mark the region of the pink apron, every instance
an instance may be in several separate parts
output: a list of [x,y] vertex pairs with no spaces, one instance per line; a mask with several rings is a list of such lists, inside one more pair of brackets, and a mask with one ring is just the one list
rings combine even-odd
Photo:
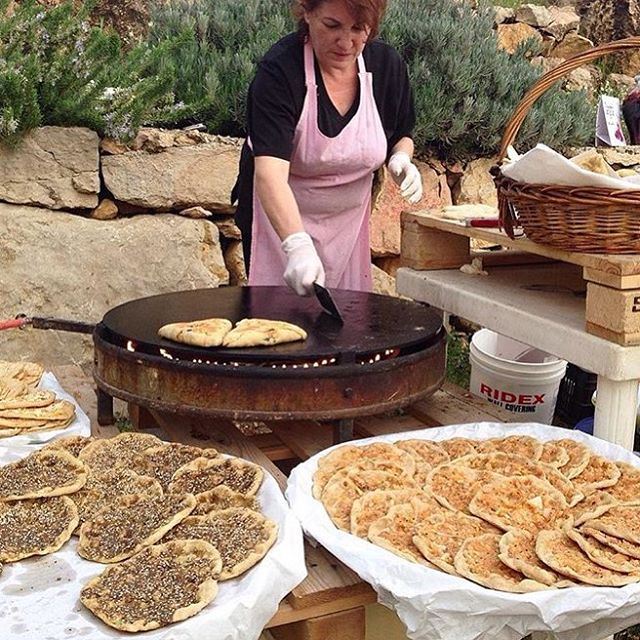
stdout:
[[[331,138],[324,135],[318,128],[317,88],[312,45],[308,41],[304,48],[305,77],[307,90],[302,113],[296,129],[290,166],[289,183],[299,207],[304,229],[312,238],[326,272],[326,287],[366,291],[372,289],[369,226],[373,172],[383,164],[387,150],[387,141],[374,98],[372,74],[366,71],[362,55],[358,57],[360,89],[360,103],[356,114],[338,136]],[[286,265],[286,257],[281,248],[281,242],[268,219],[257,196],[254,184],[252,242],[249,285],[285,285],[283,275]]]

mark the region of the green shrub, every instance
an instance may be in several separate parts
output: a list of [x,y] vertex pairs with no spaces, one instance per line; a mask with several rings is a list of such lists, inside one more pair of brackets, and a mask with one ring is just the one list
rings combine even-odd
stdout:
[[119,37],[114,33],[89,25],[88,18],[92,5],[88,3],[76,11],[70,0],[54,8],[46,8],[31,0],[22,2],[11,16],[7,12],[8,0],[0,0],[0,141],[11,144],[32,127],[41,125],[86,126],[106,135],[120,139],[131,137],[142,123],[170,105],[174,74],[171,51],[175,43],[168,40],[155,49],[143,44],[125,55],[121,48]]

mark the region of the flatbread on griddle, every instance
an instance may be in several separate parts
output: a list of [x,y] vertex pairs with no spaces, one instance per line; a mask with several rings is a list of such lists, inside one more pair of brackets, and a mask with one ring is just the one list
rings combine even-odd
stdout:
[[11,562],[35,555],[46,555],[59,549],[69,538],[78,521],[78,513],[75,505],[66,495],[57,497],[25,500],[9,502],[0,502],[0,562]]
[[87,477],[87,471],[83,463],[65,451],[37,450],[20,460],[0,467],[0,500],[16,500],[32,498],[49,497],[73,493],[79,489],[85,484]]
[[78,457],[95,472],[108,471],[116,467],[124,467],[136,469],[135,465],[136,455],[146,449],[164,444],[162,440],[150,434],[131,432],[124,432],[112,438],[96,440],[83,448]]
[[457,573],[471,580],[488,588],[517,593],[525,593],[547,589],[550,587],[529,578],[505,565],[499,558],[499,546],[501,535],[489,533],[465,540],[455,557],[454,564]]
[[538,462],[546,463],[558,468],[562,467],[568,463],[570,459],[567,449],[556,441],[549,441],[544,443],[542,453]]
[[259,503],[255,496],[246,496],[231,489],[225,485],[221,485],[209,490],[196,495],[196,507],[190,516],[205,515],[211,512],[237,507],[247,508],[259,512],[261,511]]
[[206,449],[174,442],[148,448],[137,455],[134,462],[136,469],[152,477],[156,478],[165,491],[168,487],[174,474],[182,466],[200,457],[209,458],[219,458],[218,452],[212,448]]
[[200,539],[211,543],[220,553],[222,560],[221,581],[237,577],[252,567],[263,558],[275,542],[278,534],[278,525],[258,512],[242,507],[237,507],[214,512],[201,516],[189,516],[168,533],[167,539]]
[[413,479],[416,469],[415,459],[409,453],[390,443],[384,442],[377,442],[360,447],[348,445],[335,449],[325,456],[319,459],[318,467],[313,477],[313,497],[320,499],[323,489],[334,474],[342,469],[356,466],[361,469],[372,469],[389,472],[394,475]]
[[96,562],[107,563],[119,562],[132,556],[145,547],[153,544],[159,540],[172,528],[191,513],[196,504],[194,496],[190,494],[171,494],[161,497],[138,494],[120,496],[113,501],[81,526],[77,551],[82,557]]
[[632,558],[640,559],[640,545],[616,537],[601,531],[589,527],[587,523],[579,528],[582,533],[591,537],[615,550]]
[[354,535],[366,539],[368,535],[369,527],[373,522],[386,515],[393,506],[410,502],[413,497],[426,497],[426,493],[417,487],[416,489],[379,489],[367,492],[353,502],[350,518],[350,532]]
[[75,457],[79,457],[79,452],[96,439],[90,436],[73,435],[55,439],[41,448],[44,450],[64,450],[66,451]]
[[601,490],[596,490],[570,508],[570,511],[573,521],[574,526],[577,527],[582,524],[591,519],[596,518],[605,513],[618,503],[608,492]]
[[443,510],[424,515],[416,524],[416,534],[413,538],[413,542],[427,560],[442,570],[453,575],[457,575],[454,565],[454,559],[466,539],[478,536],[487,533],[497,533],[496,528],[481,519],[458,512]]
[[157,479],[147,476],[142,476],[129,469],[118,467],[112,470],[97,473],[90,471],[85,486],[70,496],[78,508],[79,519],[78,528],[102,509],[112,504],[115,499],[121,496],[133,494],[160,497],[164,494],[162,488]]
[[613,462],[599,455],[591,454],[588,463],[581,473],[573,478],[574,487],[586,496],[597,489],[610,487],[616,484],[621,474],[620,468]]
[[536,461],[540,458],[543,448],[543,443],[531,436],[521,435],[515,435],[499,438],[493,438],[489,440],[492,451],[505,453],[509,455],[515,454],[532,461]]
[[158,335],[163,338],[176,342],[193,346],[204,347],[216,347],[221,345],[226,334],[230,332],[233,326],[229,320],[221,318],[211,318],[202,320],[172,323],[162,326],[158,331]]
[[551,441],[561,446],[566,450],[569,455],[569,461],[565,464],[559,467],[560,470],[567,478],[572,479],[579,475],[585,468],[589,462],[591,451],[585,444],[572,439],[566,438],[553,441]]
[[617,551],[605,544],[577,529],[573,528],[567,528],[565,532],[580,548],[592,561],[599,565],[621,573],[640,573],[640,559],[635,559]]
[[622,586],[639,580],[640,576],[631,576],[610,570],[591,561],[575,542],[568,537],[566,533],[560,530],[543,530],[538,533],[536,544],[536,553],[543,562],[557,572],[584,583],[599,586]]
[[636,504],[640,504],[640,468],[631,465],[627,463],[617,462],[616,465],[621,472],[617,481],[614,485],[607,487],[606,491],[616,500],[621,503],[638,505]]
[[365,493],[379,489],[403,489],[416,488],[412,479],[376,469],[368,469],[355,466],[340,470],[333,475],[323,490],[321,500],[330,518],[337,527],[345,531],[350,531],[351,523],[351,513],[354,502]]
[[39,383],[44,371],[43,366],[37,363],[29,362],[15,362],[0,360],[0,379],[12,378],[21,382],[31,388],[35,388]]
[[279,344],[306,340],[308,334],[302,328],[294,324],[282,321],[254,318],[238,321],[234,328],[224,336],[222,345],[226,347],[233,348],[263,346],[271,346]]
[[451,510],[463,512],[469,514],[469,504],[477,491],[484,485],[489,482],[500,479],[502,476],[491,471],[473,469],[451,462],[437,467],[431,471],[426,480],[425,487],[443,506]]
[[88,582],[81,591],[80,600],[91,612],[111,627],[124,631],[133,632],[155,629],[186,619],[194,615],[214,599],[218,591],[217,580],[222,564],[219,552],[209,543],[199,540],[178,540],[148,547],[128,560],[108,567],[99,575]]
[[240,458],[231,458],[213,459],[200,457],[180,467],[175,473],[169,487],[169,491],[180,493],[191,493],[197,495],[221,485],[225,485],[231,489],[246,496],[252,496],[256,494],[264,477],[264,473],[261,467]]
[[503,534],[499,543],[499,559],[510,568],[521,573],[526,576],[543,584],[551,586],[568,586],[568,581],[562,576],[551,569],[540,560],[535,551],[536,537],[528,532],[523,530],[514,529]]
[[46,407],[54,403],[56,396],[53,391],[45,390],[33,390],[17,397],[0,400],[0,411],[11,409],[25,409]]
[[477,452],[476,445],[477,441],[470,439],[459,437],[449,439],[436,442],[446,451],[452,461],[453,460]]
[[469,509],[472,514],[484,519],[505,531],[516,529],[523,529],[533,534],[542,529],[550,529],[562,526],[568,517],[568,507],[564,496],[545,480],[531,476],[512,476],[491,482],[479,489],[469,504]]
[[613,536],[636,544],[640,544],[640,505],[616,505],[597,518],[586,521],[585,525],[592,529],[596,529]]
[[416,534],[416,527],[424,515],[443,508],[433,498],[427,498],[413,499],[407,503],[391,507],[387,514],[370,525],[368,535],[371,542],[407,560],[430,567],[435,567],[423,555],[413,542],[413,538]]

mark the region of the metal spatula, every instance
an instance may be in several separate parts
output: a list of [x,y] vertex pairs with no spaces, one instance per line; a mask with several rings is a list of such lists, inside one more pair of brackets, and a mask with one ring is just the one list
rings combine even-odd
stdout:
[[315,293],[318,300],[325,311],[341,323],[343,323],[343,319],[329,291],[324,287],[315,282],[313,284]]

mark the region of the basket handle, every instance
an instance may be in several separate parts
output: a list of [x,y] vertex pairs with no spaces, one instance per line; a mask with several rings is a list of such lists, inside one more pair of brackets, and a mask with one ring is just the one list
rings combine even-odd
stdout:
[[575,55],[569,58],[553,69],[542,75],[521,100],[507,124],[503,136],[499,156],[500,160],[505,159],[508,146],[512,144],[516,137],[522,124],[536,100],[554,84],[565,75],[578,68],[583,64],[612,53],[640,48],[640,36],[634,36],[605,44]]

